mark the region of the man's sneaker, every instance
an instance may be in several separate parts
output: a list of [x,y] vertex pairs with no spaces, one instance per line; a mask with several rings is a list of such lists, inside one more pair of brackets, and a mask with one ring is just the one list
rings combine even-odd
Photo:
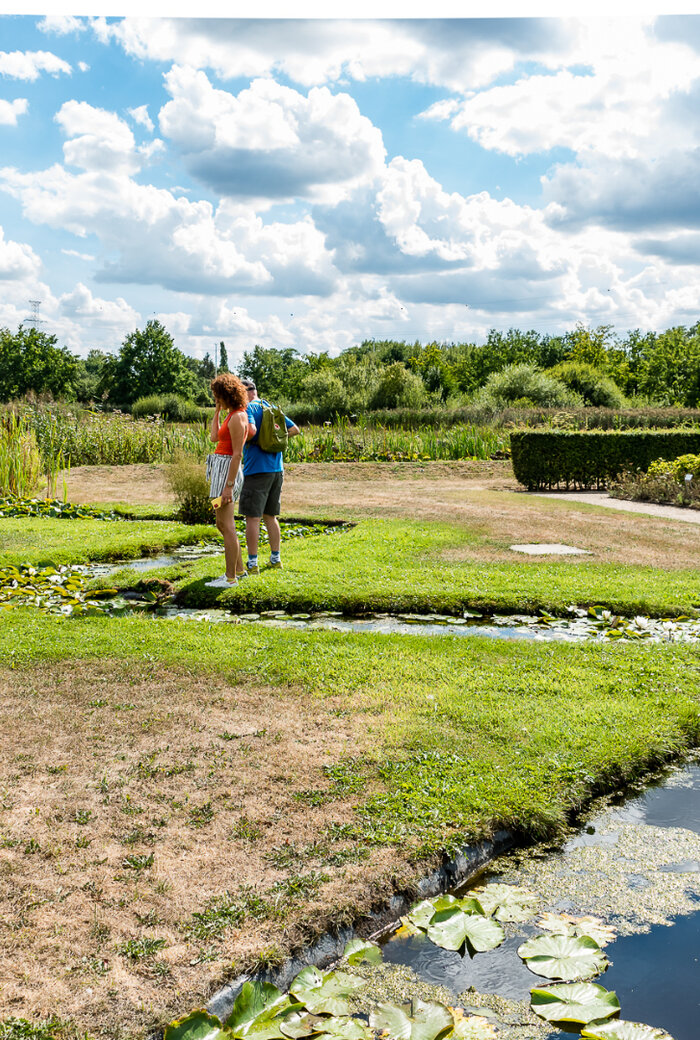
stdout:
[[239,572],[236,573],[236,577],[239,581],[244,579],[248,577],[248,573],[247,568],[245,571]]
[[283,565],[281,560],[274,561],[270,559],[269,563],[269,567],[276,569],[283,569]]
[[260,574],[259,565],[257,564],[253,564],[247,563],[246,568],[247,566],[247,572],[249,575],[256,574]]
[[238,580],[229,581],[225,574],[219,577],[204,584],[208,587],[220,589],[235,587],[238,583]]

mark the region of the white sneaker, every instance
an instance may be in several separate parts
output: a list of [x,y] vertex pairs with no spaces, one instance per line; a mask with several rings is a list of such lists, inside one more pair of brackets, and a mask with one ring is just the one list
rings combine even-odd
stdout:
[[217,588],[228,588],[236,586],[238,583],[237,579],[233,581],[228,580],[225,574],[220,577],[206,583],[206,587]]

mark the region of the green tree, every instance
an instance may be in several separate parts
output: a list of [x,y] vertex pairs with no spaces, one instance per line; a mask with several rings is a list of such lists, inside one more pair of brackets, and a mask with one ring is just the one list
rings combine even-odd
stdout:
[[[244,352],[242,360],[239,366],[238,373],[241,377],[252,379],[255,383],[260,396],[275,398],[284,393],[285,377],[289,368],[298,357],[298,352],[292,348],[277,349],[273,348],[264,348],[256,345],[251,352]],[[310,372],[307,367],[304,371],[304,377]]]
[[224,341],[220,341],[219,348],[218,371],[221,372],[229,372],[229,366],[227,352]]
[[49,394],[56,398],[74,399],[80,379],[79,360],[65,348],[56,346],[56,337],[32,328],[24,328],[21,324],[14,335],[8,328],[0,328],[0,400],[7,401],[31,392],[35,394]]
[[640,393],[651,399],[667,404],[676,404],[688,407],[697,407],[700,402],[700,322],[688,329],[682,326],[672,328],[651,337],[641,361],[638,384]]
[[111,387],[110,400],[120,405],[129,405],[139,398],[154,394],[174,393],[191,400],[196,395],[197,381],[187,362],[186,356],[175,346],[172,338],[160,322],[154,319],[147,321],[146,329],[133,331],[125,339],[118,356],[105,365],[103,378]]

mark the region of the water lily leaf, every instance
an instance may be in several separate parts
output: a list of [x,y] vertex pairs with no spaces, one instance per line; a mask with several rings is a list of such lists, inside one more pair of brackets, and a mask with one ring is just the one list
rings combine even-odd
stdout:
[[423,930],[427,929],[429,923],[436,911],[436,909],[431,900],[424,900],[412,908],[404,920],[418,928]]
[[381,950],[377,944],[372,942],[366,941],[359,938],[353,938],[346,945],[343,953],[343,957],[349,965],[365,963],[376,964],[380,963],[382,959],[382,954]]
[[266,982],[250,981],[244,983],[234,1003],[232,1011],[225,1022],[227,1026],[237,1037],[246,1035],[254,1024],[269,1020],[277,1015],[284,1007],[290,1004],[289,997],[281,992],[276,986]]
[[222,1040],[231,1036],[216,1016],[211,1015],[203,1009],[199,1009],[192,1012],[183,1019],[174,1021],[167,1025],[164,1032],[164,1040]]
[[619,1021],[602,1024],[591,1023],[582,1031],[581,1036],[587,1040],[674,1040],[671,1036],[662,1029],[635,1022],[617,1020]]
[[536,894],[517,886],[498,883],[493,883],[473,890],[473,894],[478,898],[486,914],[493,916],[499,921],[510,922],[519,922],[526,921],[533,917],[541,900]]
[[501,926],[490,918],[472,914],[466,914],[456,907],[435,913],[427,930],[428,937],[437,945],[447,950],[459,950],[466,942],[476,953],[496,948],[505,939],[505,934]]
[[346,1015],[351,1012],[346,998],[352,991],[365,985],[364,980],[339,971],[331,971],[323,974],[311,966],[304,969],[298,974],[290,987],[290,991],[309,1011],[317,1014]]
[[531,1008],[538,1016],[556,1024],[562,1023],[584,1025],[594,1021],[608,1019],[619,1013],[620,1005],[615,993],[593,983],[575,983],[573,984],[560,984],[545,988],[531,990]]
[[448,1035],[454,1028],[454,1017],[446,1006],[435,1002],[425,1003],[416,999],[413,1004],[413,1017],[409,1016],[405,1009],[389,1004],[381,1004],[370,1016],[370,1025],[373,1029],[388,1032],[388,1040],[437,1040]]
[[390,1004],[381,1004],[370,1013],[370,1027],[376,1031],[386,1033],[391,1040],[411,1040],[411,1019],[404,1009]]
[[615,929],[604,922],[602,918],[589,915],[578,917],[566,914],[555,914],[551,912],[547,912],[540,915],[537,922],[538,927],[556,934],[564,934],[580,936],[587,935],[593,939],[602,947],[615,940],[617,934]]
[[318,1015],[312,1014],[302,1009],[288,1014],[280,1021],[279,1026],[282,1035],[294,1039],[314,1035],[324,1031],[329,1020]]
[[487,1018],[481,1015],[466,1015],[461,1008],[451,1008],[455,1023],[453,1032],[449,1036],[449,1040],[487,1040],[497,1040],[497,1027]]
[[549,978],[570,981],[577,979],[588,979],[603,972],[608,966],[609,962],[595,940],[587,936],[574,936],[573,935],[540,935],[528,940],[519,946],[518,953],[533,973]]
[[324,1020],[324,1030],[319,1036],[318,1040],[372,1040],[373,1035],[370,1029],[357,1019],[349,1018],[333,1018]]

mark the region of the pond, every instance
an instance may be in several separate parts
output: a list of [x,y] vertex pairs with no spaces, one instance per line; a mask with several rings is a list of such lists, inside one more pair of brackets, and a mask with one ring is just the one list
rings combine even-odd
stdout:
[[[590,818],[586,827],[560,848],[514,852],[493,862],[477,883],[500,882],[522,886],[542,898],[546,911],[577,916],[595,915],[618,936],[605,948],[612,965],[595,982],[616,993],[622,1008],[621,1018],[664,1028],[675,1040],[697,1040],[700,1013],[700,765],[695,763],[671,773],[664,783],[618,805],[610,804]],[[471,957],[435,946],[425,935],[391,934],[383,947],[384,963],[407,966],[423,982],[447,988],[457,1004],[473,1003],[476,995],[490,995],[508,1002],[529,1002],[530,988],[548,984],[551,980],[535,977],[515,951],[522,942],[542,931],[534,922],[506,925],[506,940],[499,948]],[[537,1035],[553,1040],[568,1040],[578,1035],[547,1027]],[[454,894],[469,895],[474,883]]]

